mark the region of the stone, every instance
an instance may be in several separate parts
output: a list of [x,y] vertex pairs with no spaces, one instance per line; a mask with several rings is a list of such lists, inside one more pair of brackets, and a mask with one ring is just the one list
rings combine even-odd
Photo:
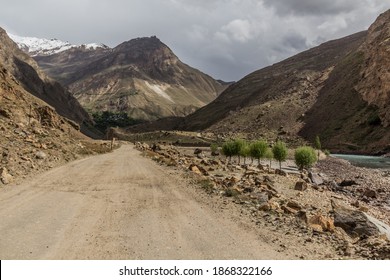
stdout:
[[390,237],[390,227],[387,225],[361,211],[350,208],[332,199],[331,202],[332,207],[334,216],[334,224],[336,227],[340,227],[349,235],[353,237],[358,236],[378,236],[381,232],[379,228],[384,232],[388,232]]
[[254,194],[254,196],[256,199],[258,204],[262,205],[263,204],[267,204],[269,200],[269,196],[267,192],[260,192],[262,193],[258,193]]
[[197,155],[202,153],[203,151],[201,149],[197,148],[194,150],[194,154]]
[[300,181],[296,182],[294,189],[300,191],[305,191],[307,188],[307,183],[303,181]]
[[356,181],[352,180],[343,180],[339,185],[339,186],[344,187],[352,186],[354,185],[358,185]]
[[288,207],[293,209],[297,211],[301,210],[303,207],[297,202],[293,200],[291,200],[285,205]]
[[40,159],[44,159],[47,158],[47,154],[41,151],[40,151],[35,154],[36,158]]
[[203,167],[193,164],[192,163],[189,167],[189,171],[190,170],[195,173],[199,175],[209,176],[209,174]]
[[189,168],[189,170],[190,170],[196,174],[201,175],[202,175],[201,171],[199,170],[198,166],[197,166],[193,164],[191,164]]
[[335,228],[334,222],[332,218],[326,217],[321,214],[317,214],[308,219],[308,225],[314,230],[320,232],[334,232]]
[[333,180],[330,184],[330,186],[333,191],[337,191],[341,189],[341,187],[334,181]]
[[287,176],[287,172],[285,172],[285,171],[280,169],[276,169],[275,172],[275,174],[282,176],[286,176],[285,177]]
[[301,210],[297,212],[296,217],[300,220],[304,222],[306,225],[308,222],[307,212],[305,210]]
[[213,156],[219,156],[220,155],[219,151],[212,151],[211,154]]
[[283,213],[290,214],[297,214],[298,211],[287,206],[284,205],[280,208],[285,212]]
[[377,194],[375,190],[368,189],[363,193],[363,197],[364,196],[368,198],[377,198]]
[[316,185],[320,185],[324,184],[324,182],[322,178],[321,179],[320,175],[312,172],[309,172],[309,177],[312,183]]
[[5,167],[1,167],[3,168],[0,168],[0,179],[2,183],[6,185],[12,183],[13,181],[13,176],[11,174],[10,175],[8,171]]
[[278,202],[276,201],[271,200],[271,201],[268,202],[268,206],[269,205],[271,210],[279,210],[281,208]]
[[357,208],[361,207],[360,206],[360,204],[358,200],[357,200],[353,202],[352,201],[351,205]]
[[390,226],[379,220],[365,213],[364,213],[368,220],[372,223],[378,228],[379,232],[379,236],[386,236],[389,241],[390,239]]

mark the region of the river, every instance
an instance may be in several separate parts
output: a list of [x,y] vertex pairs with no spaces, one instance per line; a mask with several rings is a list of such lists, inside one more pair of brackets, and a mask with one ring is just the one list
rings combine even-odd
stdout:
[[370,168],[376,168],[390,170],[390,158],[387,158],[375,156],[350,155],[342,154],[332,154],[332,156],[343,159],[348,160],[352,164],[356,166]]

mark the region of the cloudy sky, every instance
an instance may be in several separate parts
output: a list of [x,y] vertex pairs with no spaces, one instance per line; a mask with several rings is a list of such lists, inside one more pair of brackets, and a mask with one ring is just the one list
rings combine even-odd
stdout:
[[253,71],[274,63],[327,40],[339,38],[368,28],[378,15],[390,8],[390,0],[173,0],[68,0],[60,1],[38,0],[0,0],[0,26],[9,32],[17,35],[61,39],[75,44],[97,42],[113,47],[122,42],[138,37],[156,35],[174,51],[182,61],[215,77],[228,81],[237,80]]

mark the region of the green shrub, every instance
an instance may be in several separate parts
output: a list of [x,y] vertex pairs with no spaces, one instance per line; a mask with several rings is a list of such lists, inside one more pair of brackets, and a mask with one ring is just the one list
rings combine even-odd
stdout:
[[245,140],[239,139],[235,139],[234,142],[234,146],[233,151],[234,149],[234,155],[238,156],[239,158],[239,162],[240,164],[240,160],[241,154],[240,153],[243,148],[246,144]]
[[241,146],[241,148],[239,152],[239,156],[244,157],[244,164],[246,164],[246,159],[249,155],[250,157],[250,147],[248,143],[247,142],[243,142],[245,143]]
[[222,145],[222,152],[224,156],[225,154],[225,156],[230,158],[231,161],[231,158],[234,154],[234,142],[231,140],[230,140],[226,142]]
[[288,151],[285,143],[279,140],[274,145],[272,149],[273,154],[275,159],[279,162],[280,168],[281,170],[281,163],[286,160]]
[[258,163],[260,163],[260,160],[266,156],[266,154],[268,147],[268,143],[264,140],[258,140],[260,141],[253,142],[250,146],[250,156],[258,160]]
[[310,168],[317,160],[317,156],[315,151],[312,147],[304,146],[303,147],[299,147],[295,152],[295,162],[298,167],[302,170],[305,168]]

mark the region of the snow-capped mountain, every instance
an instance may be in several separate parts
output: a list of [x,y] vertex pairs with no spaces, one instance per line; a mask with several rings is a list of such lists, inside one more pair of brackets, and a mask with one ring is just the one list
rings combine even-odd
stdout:
[[46,39],[31,37],[23,37],[11,34],[8,34],[11,39],[18,45],[20,49],[32,56],[43,56],[50,55],[62,52],[72,48],[79,48],[79,47],[87,49],[93,49],[95,50],[99,48],[106,49],[110,48],[103,44],[99,44],[93,43],[90,44],[76,45],[56,39]]

